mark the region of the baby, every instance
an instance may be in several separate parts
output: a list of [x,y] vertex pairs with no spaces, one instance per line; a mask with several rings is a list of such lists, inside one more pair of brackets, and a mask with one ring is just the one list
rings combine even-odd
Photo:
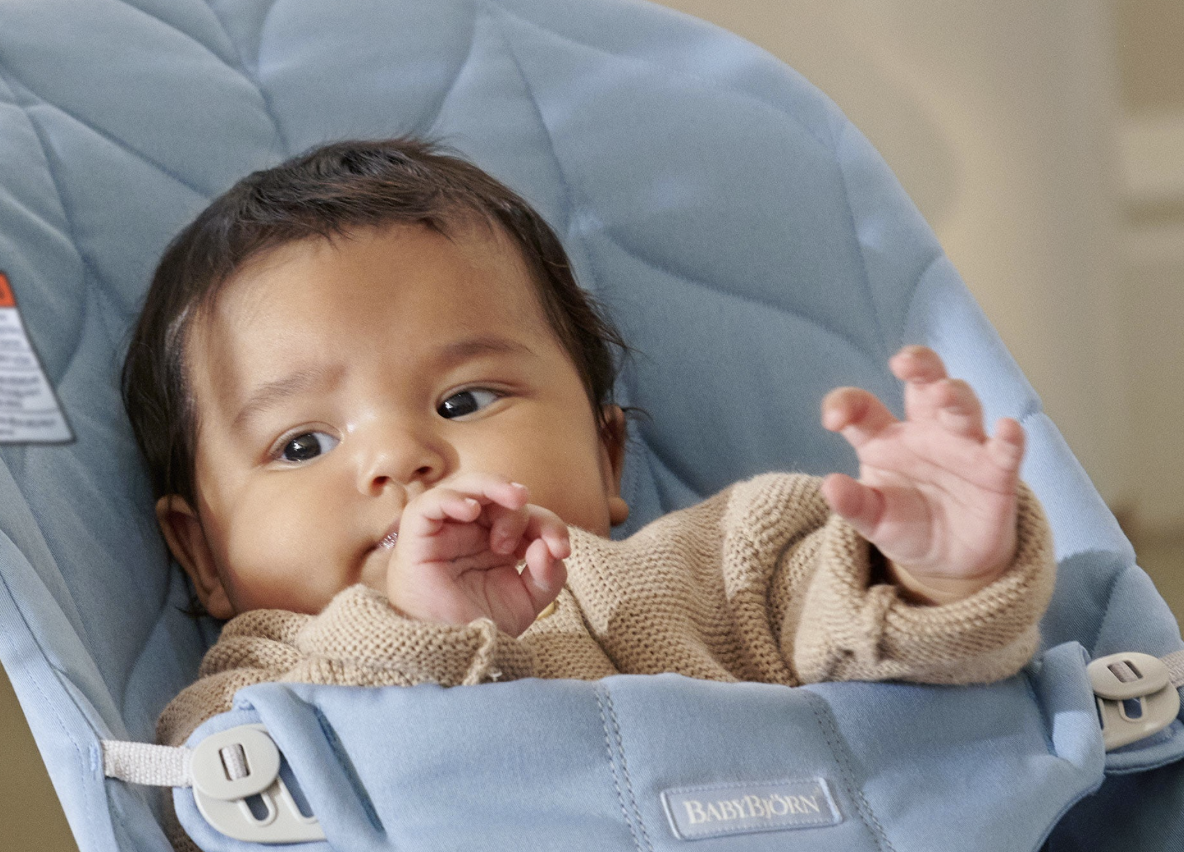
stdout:
[[606,537],[630,512],[620,493],[627,418],[611,398],[619,337],[578,288],[557,237],[521,198],[473,166],[417,141],[335,144],[245,179],[209,207],[171,244],[158,268],[124,366],[125,403],[153,477],[160,528],[207,613],[230,622],[202,665],[201,679],[170,704],[160,721],[159,739],[177,744],[247,684],[268,680],[363,684],[469,684],[528,676],[591,679],[618,673],[676,672],[699,678],[795,684],[830,679],[901,679],[958,684],[1004,678],[1022,667],[1038,645],[1037,623],[1052,591],[1054,567],[1050,534],[1036,501],[1018,479],[1025,438],[1018,423],[1006,418],[987,436],[978,399],[928,348],[906,347],[889,364],[905,385],[907,419],[898,421],[874,395],[851,387],[834,390],[822,403],[822,423],[855,446],[861,477],[772,474],[739,484],[697,506],[663,517],[621,543]]

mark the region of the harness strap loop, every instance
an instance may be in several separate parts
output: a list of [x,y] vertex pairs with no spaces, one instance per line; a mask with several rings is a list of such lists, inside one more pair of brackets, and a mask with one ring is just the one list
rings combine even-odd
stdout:
[[192,750],[184,747],[171,747],[138,742],[101,740],[104,776],[139,785],[175,787],[187,787],[192,785],[190,762]]
[[1178,689],[1184,687],[1184,649],[1164,656],[1160,658],[1161,662],[1167,667],[1171,684]]

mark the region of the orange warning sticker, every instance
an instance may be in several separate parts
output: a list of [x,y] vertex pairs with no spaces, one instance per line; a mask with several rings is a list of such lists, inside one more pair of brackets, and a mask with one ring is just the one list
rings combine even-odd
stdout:
[[10,281],[4,273],[0,271],[0,444],[15,443],[63,443],[74,438],[48,378],[43,370],[17,309]]

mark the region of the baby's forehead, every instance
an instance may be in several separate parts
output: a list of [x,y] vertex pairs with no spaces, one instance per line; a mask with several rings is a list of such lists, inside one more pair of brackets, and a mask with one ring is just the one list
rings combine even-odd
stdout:
[[303,236],[262,246],[245,258],[210,291],[207,306],[214,306],[224,291],[249,289],[251,281],[266,277],[267,273],[279,267],[286,267],[291,271],[311,267],[362,243],[399,245],[427,240],[447,249],[436,258],[442,264],[453,258],[448,255],[459,255],[477,268],[499,267],[523,284],[534,285],[532,266],[526,256],[527,248],[495,221],[474,213],[466,213],[437,223],[395,222],[354,226],[330,233]]
[[339,235],[288,241],[258,253],[238,268],[193,318],[186,342],[186,364],[219,371],[260,352],[286,316],[314,328],[348,316],[359,322],[358,333],[368,330],[367,321],[389,309],[391,302],[402,302],[431,318],[444,317],[464,324],[474,333],[497,321],[503,329],[517,325],[523,332],[554,334],[540,289],[516,242],[499,228],[477,222],[444,233],[424,225],[398,225],[355,229]]

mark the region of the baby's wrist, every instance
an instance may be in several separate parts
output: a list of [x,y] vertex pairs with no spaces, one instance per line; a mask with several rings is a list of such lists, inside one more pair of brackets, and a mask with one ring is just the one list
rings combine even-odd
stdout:
[[1007,566],[970,577],[917,574],[883,557],[883,575],[885,580],[895,586],[908,601],[925,606],[938,606],[954,603],[970,597],[993,583],[1005,573]]

